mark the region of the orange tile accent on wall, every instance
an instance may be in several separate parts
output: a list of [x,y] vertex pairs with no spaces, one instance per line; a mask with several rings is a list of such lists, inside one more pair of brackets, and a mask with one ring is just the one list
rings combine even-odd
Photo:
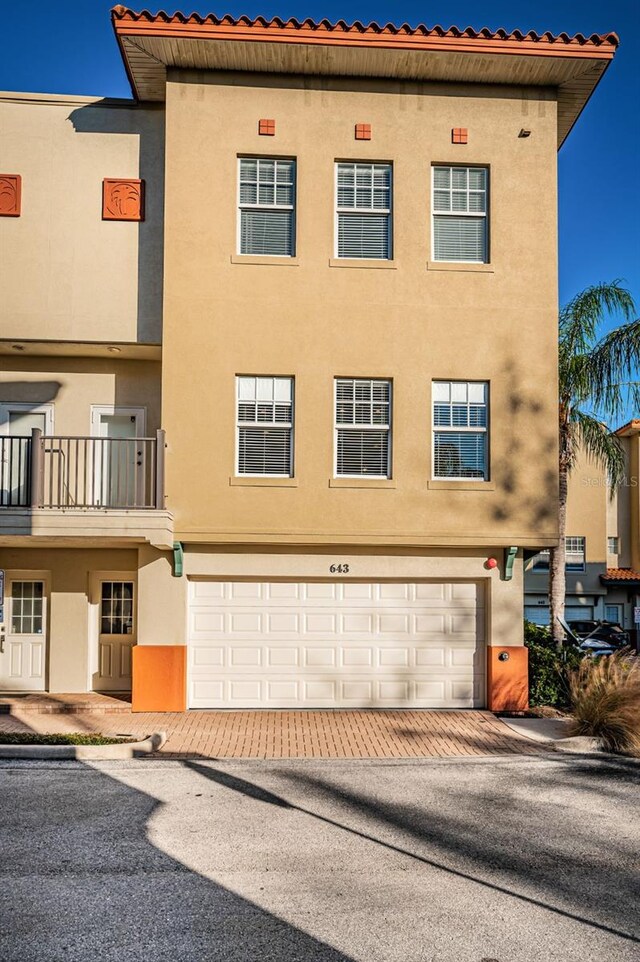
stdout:
[[144,180],[128,179],[104,178],[103,183],[103,201],[102,216],[103,220],[128,221],[139,222],[144,220],[144,192],[145,184]]
[[457,144],[468,144],[468,128],[452,128],[451,135],[452,133],[452,143]]
[[136,712],[163,711],[179,712],[186,710],[186,662],[187,647],[180,645],[134,645],[132,649],[132,711]]
[[496,712],[507,711],[511,712],[528,710],[528,649],[523,646],[488,646],[487,651],[487,701],[489,710]]
[[0,174],[0,216],[11,216],[16,217],[21,215],[21,176],[16,174]]
[[258,131],[259,135],[268,136],[275,136],[275,119],[260,119],[258,122]]
[[355,126],[355,140],[371,140],[371,125],[364,123],[357,123]]

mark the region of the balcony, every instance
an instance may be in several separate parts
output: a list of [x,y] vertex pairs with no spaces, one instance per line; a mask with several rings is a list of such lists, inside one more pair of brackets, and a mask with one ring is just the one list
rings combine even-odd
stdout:
[[154,438],[121,438],[46,436],[36,428],[29,437],[0,437],[0,543],[17,537],[32,542],[42,539],[64,538],[64,543],[74,542],[113,545],[114,539],[123,544],[148,543],[164,548],[172,546],[171,517],[164,507],[164,432],[159,430]]

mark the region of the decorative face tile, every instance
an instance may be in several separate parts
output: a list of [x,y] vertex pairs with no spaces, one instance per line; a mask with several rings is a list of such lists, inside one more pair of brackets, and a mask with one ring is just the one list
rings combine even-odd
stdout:
[[260,119],[258,122],[258,131],[259,135],[268,136],[275,136],[275,119]]
[[16,174],[0,174],[0,216],[11,216],[15,217],[20,216],[21,210],[21,176]]
[[457,144],[468,144],[468,128],[452,128],[451,135],[452,133],[452,143]]
[[144,180],[104,178],[103,183],[103,207],[102,216],[104,220],[131,221],[139,222],[144,220]]
[[355,126],[355,140],[371,140],[372,136],[371,129],[371,125],[364,123],[357,123]]

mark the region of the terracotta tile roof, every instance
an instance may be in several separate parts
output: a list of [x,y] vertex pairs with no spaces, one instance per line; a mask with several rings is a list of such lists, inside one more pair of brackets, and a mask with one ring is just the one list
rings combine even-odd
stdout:
[[610,582],[618,582],[622,581],[633,582],[640,582],[640,573],[630,568],[607,568],[606,573],[600,576],[600,578],[603,583]]
[[616,430],[614,433],[619,436],[630,436],[630,435],[640,431],[640,419],[634,418]]
[[195,13],[187,15],[177,11],[172,14],[162,11],[154,14],[147,10],[137,12],[118,4],[112,11],[114,20],[126,20],[139,24],[205,25],[267,29],[273,31],[293,31],[303,34],[349,34],[351,39],[357,36],[373,38],[386,35],[397,37],[421,37],[476,41],[481,40],[539,44],[543,47],[547,45],[590,47],[610,46],[617,47],[619,39],[616,33],[592,34],[588,37],[578,33],[572,36],[564,32],[556,35],[548,31],[542,34],[532,31],[525,33],[519,30],[509,32],[502,28],[492,31],[486,27],[478,30],[471,27],[461,29],[455,26],[445,28],[439,25],[430,28],[423,24],[413,27],[408,24],[396,25],[389,23],[382,25],[375,22],[364,24],[359,21],[348,23],[344,20],[333,22],[326,19],[315,21],[309,18],[302,21],[292,18],[284,20],[276,16],[270,20],[260,16],[255,18],[244,16],[236,18],[229,15],[218,17],[212,13],[205,16]]

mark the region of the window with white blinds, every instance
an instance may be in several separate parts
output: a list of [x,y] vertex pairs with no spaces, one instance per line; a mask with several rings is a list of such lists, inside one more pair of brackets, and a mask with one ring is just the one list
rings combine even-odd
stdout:
[[239,253],[244,254],[279,256],[295,256],[295,161],[291,159],[251,158],[239,158]]
[[[585,538],[581,536],[567,536],[565,539],[565,570],[568,572],[583,572],[585,569]],[[544,549],[536,554],[532,560],[532,570],[538,572],[544,572],[549,570],[550,564],[550,549]]]
[[336,454],[336,476],[384,478],[390,477],[391,413],[391,384],[390,380],[355,378],[336,378],[335,383]]
[[337,258],[391,259],[392,168],[390,164],[360,163],[337,163],[336,168],[337,225],[337,249],[336,254]]
[[262,476],[292,476],[293,468],[292,448],[293,420],[293,379],[284,377],[237,376],[237,475]]
[[488,258],[487,189],[488,170],[481,167],[434,166],[432,170],[433,190],[432,195],[433,229],[432,249],[434,261],[486,263]]
[[465,479],[486,480],[488,476],[488,383],[482,382],[434,381],[432,386],[433,402],[433,475],[435,479]]

